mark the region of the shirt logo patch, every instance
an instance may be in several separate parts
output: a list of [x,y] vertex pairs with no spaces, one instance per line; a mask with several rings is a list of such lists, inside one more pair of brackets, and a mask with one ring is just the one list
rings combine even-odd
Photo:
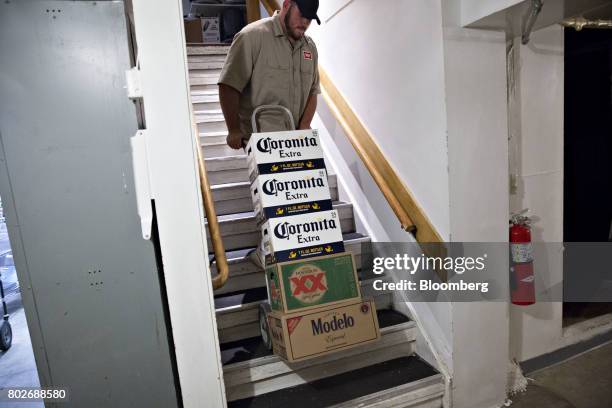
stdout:
[[305,60],[312,60],[312,53],[308,51],[304,51],[303,54]]

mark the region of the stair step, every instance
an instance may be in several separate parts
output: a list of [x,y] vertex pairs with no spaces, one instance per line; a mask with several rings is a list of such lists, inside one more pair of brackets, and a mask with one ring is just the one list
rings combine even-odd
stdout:
[[[202,132],[199,134],[200,138],[200,142],[202,145],[207,144],[213,144],[226,143],[228,133],[226,129],[225,131],[213,132]],[[245,153],[241,150],[237,150],[236,152]]]
[[200,86],[205,85],[210,86],[210,89],[218,88],[218,83],[219,75],[201,76],[192,76],[190,73],[189,82],[191,87],[196,86]]
[[206,55],[226,55],[229,51],[230,46],[214,46],[192,45],[187,45],[187,56]]
[[[223,343],[233,342],[252,337],[259,336],[258,308],[261,303],[267,301],[267,291],[265,287],[260,287],[237,293],[215,298],[215,303],[217,318],[217,324],[220,342]],[[393,303],[393,293],[373,290],[371,280],[361,281],[362,297],[374,299],[378,311],[390,309]],[[259,285],[264,284],[263,275]],[[385,278],[386,281],[392,278]]]
[[[253,205],[250,190],[250,182],[239,182],[241,183],[224,184],[216,185],[211,188],[215,205],[215,209],[218,215],[223,215],[253,211]],[[202,149],[205,156],[213,154],[220,158],[224,152],[236,152],[225,144],[222,145],[205,145]],[[328,177],[328,179],[332,201],[337,201],[338,197],[337,176],[333,174]],[[225,150],[222,146],[226,146],[229,150]]]
[[189,73],[189,77],[192,78],[216,78],[218,79],[221,73],[221,69],[203,69],[191,70],[190,68]]
[[206,112],[215,110],[221,112],[221,107],[220,103],[217,98],[217,102],[210,102],[192,103],[193,108],[194,112]]
[[198,70],[221,69],[223,68],[225,61],[225,57],[221,60],[216,60],[208,61],[210,60],[202,61],[192,61],[190,58],[188,61],[188,65],[189,71]]
[[414,343],[418,330],[415,323],[396,311],[387,309],[377,310],[382,340],[367,346],[357,347],[315,359],[289,364],[264,348],[259,337],[222,345],[221,349],[227,395],[230,401],[252,397],[317,380],[322,378],[400,357],[411,356],[414,352]]
[[[215,185],[245,182],[249,182],[248,168],[245,154],[241,155],[237,155],[219,158],[206,159],[205,164],[210,184],[214,186]],[[243,152],[242,150],[238,150],[236,152]]]
[[[224,157],[233,156],[241,150],[235,150],[228,146],[225,140],[214,143],[202,143],[202,149],[203,157],[206,159]],[[241,212],[239,211],[233,211],[236,212]]]
[[224,132],[227,134],[228,130],[223,115],[194,115],[198,130],[199,133],[208,133],[215,132],[213,133]]
[[188,62],[191,66],[192,63],[213,63],[211,62],[220,63],[224,63],[226,59],[226,55],[224,54],[211,54],[209,55],[189,55],[188,58]]
[[190,83],[190,90],[192,94],[196,93],[205,92],[213,92],[217,91],[218,93],[218,87],[217,83],[203,84],[196,84]]
[[219,97],[218,87],[213,88],[215,89],[205,90],[193,90],[190,92],[192,98],[196,97],[200,97],[204,96],[209,97],[216,98],[218,101]]
[[[248,260],[247,255],[252,248],[235,251],[231,251],[226,253],[229,269],[229,277],[225,285],[221,288],[215,291],[215,295],[219,295],[238,292],[259,287],[264,285],[265,279],[263,271]],[[361,269],[362,255],[368,256],[371,251],[369,247],[370,237],[357,233],[343,235],[346,252],[351,252],[355,257],[355,262],[358,270]],[[215,276],[217,272],[216,263],[212,262],[211,271]],[[369,278],[364,276],[364,279]]]
[[213,93],[210,91],[205,93],[203,92],[191,93],[191,99],[193,110],[196,115],[201,112],[206,113],[212,111],[218,111],[219,114],[222,114],[219,97],[218,93]]
[[[366,364],[363,358],[351,360],[348,365],[330,364],[305,368],[296,375],[281,376],[281,379],[292,376],[297,384],[266,393],[237,400],[231,397],[242,393],[232,393],[233,389],[226,385],[230,408],[261,408],[265,407],[286,408],[326,407],[343,408],[355,407],[364,408],[402,407],[421,408],[441,408],[444,389],[443,377],[428,364],[417,356],[406,355],[380,362]],[[255,387],[259,384],[246,384],[251,385]],[[383,353],[390,353],[384,349]],[[317,378],[319,374],[322,378]]]
[[[196,121],[200,120],[204,122],[213,121],[217,121],[224,118],[223,113],[220,107],[216,109],[208,109],[210,108],[204,109],[196,110],[194,105],[194,114]],[[211,104],[206,104],[209,105]]]
[[191,100],[192,104],[196,104],[205,103],[218,103],[219,101],[219,97],[218,93],[212,93],[212,91],[208,91],[210,92],[202,92],[192,93],[191,96]]
[[[238,341],[221,344],[221,357],[225,372],[230,373],[237,372],[241,369],[261,366],[267,364],[278,362],[282,360],[264,347],[261,337],[259,335]],[[386,328],[394,326],[396,331],[402,325],[407,325],[402,328],[411,328],[417,326],[408,317],[394,310],[388,309],[377,310],[377,314],[382,337],[393,330]],[[298,363],[294,365],[300,365],[305,363]],[[235,379],[234,382],[240,382]]]
[[[254,212],[246,212],[244,213],[232,214],[220,216],[218,218],[221,234],[226,251],[255,247],[261,242],[261,229],[258,227]],[[333,206],[338,212],[340,220],[340,224],[343,234],[347,234],[355,231],[355,224],[352,204],[341,202],[336,202]],[[208,248],[212,250],[212,245],[210,241],[210,234],[207,227],[207,234]]]

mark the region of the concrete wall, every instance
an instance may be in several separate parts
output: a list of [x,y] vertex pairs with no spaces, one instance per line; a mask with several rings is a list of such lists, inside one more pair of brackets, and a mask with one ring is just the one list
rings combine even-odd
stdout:
[[[520,39],[514,39],[515,61],[514,68],[515,86],[511,130],[512,158],[510,172],[517,175],[517,193],[510,196],[512,212],[528,207],[535,220],[532,230],[532,238],[534,242],[558,243],[563,241],[563,153],[564,131],[563,127],[564,107],[564,39],[563,30],[559,25],[533,32],[530,43],[526,46],[520,45]],[[562,317],[562,303],[539,302],[531,307],[511,307],[511,354],[520,361],[550,352],[563,346]],[[536,288],[562,282],[563,276],[562,253],[559,246],[552,245],[548,250],[536,251],[535,256]]]
[[[457,1],[445,2],[445,22],[444,35],[446,92],[448,125],[450,226],[451,242],[507,242],[508,187],[508,161],[506,86],[506,54],[505,33],[457,28]],[[508,357],[508,307],[506,303],[453,303],[452,308],[453,368],[453,406],[471,408],[499,406],[505,399]],[[501,245],[498,254],[489,257],[488,268],[493,268],[500,274],[507,274],[507,253]],[[484,254],[470,254],[477,257]]]

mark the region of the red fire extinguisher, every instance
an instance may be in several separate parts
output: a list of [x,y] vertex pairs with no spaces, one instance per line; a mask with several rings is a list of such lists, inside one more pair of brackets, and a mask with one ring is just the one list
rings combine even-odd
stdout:
[[522,212],[511,216],[509,234],[511,263],[510,272],[511,300],[513,304],[523,306],[530,305],[535,303],[535,279],[533,265],[533,249],[531,239],[530,218],[524,215],[529,210],[523,210]]

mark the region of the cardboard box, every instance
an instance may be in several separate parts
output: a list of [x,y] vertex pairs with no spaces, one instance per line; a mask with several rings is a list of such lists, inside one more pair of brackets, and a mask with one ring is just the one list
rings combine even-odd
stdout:
[[187,43],[203,43],[202,30],[202,22],[200,18],[190,18],[188,19],[184,19],[185,33]]
[[316,212],[333,210],[327,174],[326,170],[320,169],[272,175],[259,175],[251,185],[251,195],[253,200],[256,218],[260,222],[272,218]]
[[274,311],[268,315],[270,331],[274,352],[288,362],[297,362],[362,345],[368,344],[380,339],[380,335],[374,301],[358,301],[356,302],[346,302],[331,307],[290,314],[282,314]]
[[270,219],[262,225],[262,254],[265,258],[266,264],[291,261],[344,252],[344,246],[340,219],[337,210],[328,211]]
[[293,313],[336,304],[349,301],[357,301],[361,299],[360,288],[353,255],[349,252],[335,255],[318,257],[313,259],[274,264],[266,268],[266,277],[268,288],[270,306],[272,310],[284,313]]
[[220,43],[220,21],[219,17],[202,17],[201,21],[202,27],[202,33],[203,43],[214,44]]
[[260,133],[253,133],[246,148],[248,168],[251,182],[260,174],[277,174],[287,172],[320,169],[325,169],[324,157],[317,130],[300,130],[295,131]]

